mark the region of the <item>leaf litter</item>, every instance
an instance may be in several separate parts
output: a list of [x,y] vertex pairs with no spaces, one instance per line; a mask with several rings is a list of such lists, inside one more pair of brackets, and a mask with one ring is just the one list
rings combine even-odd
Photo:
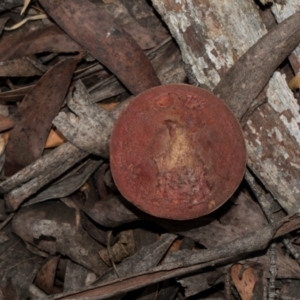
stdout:
[[[296,288],[293,281],[300,278],[300,266],[295,262],[298,247],[297,241],[300,219],[297,213],[287,216],[274,199],[269,219],[256,201],[269,194],[263,189],[258,197],[254,187],[243,181],[237,191],[226,204],[208,216],[188,221],[165,220],[148,215],[130,204],[116,189],[109,167],[109,142],[113,125],[134,95],[161,84],[188,82],[187,72],[177,45],[149,1],[140,0],[133,3],[123,0],[85,2],[81,0],[59,3],[53,0],[25,1],[6,0],[0,6],[0,66],[0,101],[6,110],[0,110],[1,165],[0,236],[0,299],[107,299],[113,297],[120,299],[192,299],[260,299],[267,282],[273,280],[269,272],[275,262],[277,269],[276,284],[287,293]],[[276,262],[270,261],[269,244],[276,239]],[[11,15],[17,12],[32,21],[20,23],[11,19]],[[228,75],[233,82],[239,71],[231,70]],[[223,89],[227,92],[222,81],[217,90],[221,94]],[[12,31],[5,31],[5,27],[10,27],[19,23]],[[240,117],[240,110],[249,109],[245,105],[236,113]],[[48,18],[38,18],[39,14],[47,14]]]

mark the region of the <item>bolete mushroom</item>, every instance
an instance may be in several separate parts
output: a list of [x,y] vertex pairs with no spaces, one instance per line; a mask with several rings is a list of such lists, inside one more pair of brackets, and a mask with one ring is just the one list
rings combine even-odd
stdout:
[[140,94],[134,99],[120,116],[116,123],[111,136],[110,151],[111,171],[117,187],[123,196],[140,209],[154,216],[168,219],[183,220],[191,219],[206,215],[220,207],[235,191],[243,178],[246,162],[246,149],[243,134],[238,121],[224,102],[206,90],[184,84],[173,84],[152,88]]

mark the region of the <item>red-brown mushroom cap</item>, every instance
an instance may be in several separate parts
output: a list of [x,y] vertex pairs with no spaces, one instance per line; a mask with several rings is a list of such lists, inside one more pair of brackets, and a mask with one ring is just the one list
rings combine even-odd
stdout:
[[183,84],[171,84],[150,89],[138,95],[129,105],[118,119],[112,133],[110,145],[110,159],[112,175],[119,190],[125,198],[142,210],[152,215],[163,218],[181,220],[191,219],[209,214],[223,204],[235,191],[243,178],[246,162],[246,150],[244,138],[238,121],[225,103],[209,92],[199,88]]

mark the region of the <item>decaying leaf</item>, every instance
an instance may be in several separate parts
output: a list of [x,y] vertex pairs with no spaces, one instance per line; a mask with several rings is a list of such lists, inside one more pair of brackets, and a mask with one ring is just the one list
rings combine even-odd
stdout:
[[[127,293],[124,299],[158,300],[179,299],[184,291],[179,287],[178,282],[185,288],[185,297],[201,298],[205,296],[230,298],[230,276],[227,263],[233,264],[230,275],[240,294],[234,297],[249,300],[270,274],[270,259],[266,253],[271,242],[275,239],[279,242],[276,260],[278,296],[298,297],[300,284],[293,279],[300,277],[300,268],[296,261],[299,248],[295,241],[299,234],[300,214],[286,209],[293,199],[284,197],[286,189],[297,194],[297,165],[285,164],[293,157],[297,157],[298,109],[296,98],[294,109],[276,113],[273,108],[268,109],[262,126],[252,118],[251,128],[258,134],[250,141],[259,153],[262,145],[269,149],[265,159],[279,152],[279,166],[292,165],[296,173],[283,179],[295,181],[295,191],[280,183],[280,177],[268,172],[274,181],[272,190],[258,171],[253,169],[264,187],[273,194],[289,215],[278,222],[268,224],[262,210],[253,199],[249,186],[243,184],[238,193],[229,202],[207,217],[186,222],[171,222],[149,216],[133,207],[120,196],[111,176],[108,160],[110,133],[117,118],[129,102],[128,92],[137,93],[159,83],[148,60],[163,84],[185,82],[198,85],[198,80],[213,82],[211,89],[220,80],[221,84],[215,91],[225,96],[240,116],[261,89],[273,68],[292,51],[292,45],[299,44],[299,11],[287,27],[279,25],[269,36],[280,42],[269,48],[264,47],[273,40],[265,37],[237,63],[237,59],[267,30],[259,15],[263,7],[252,1],[229,1],[216,5],[208,1],[183,1],[135,0],[71,1],[40,0],[33,2],[35,12],[28,9],[28,18],[34,17],[39,10],[45,18],[44,9],[50,19],[28,24],[11,32],[4,32],[0,42],[0,101],[6,108],[5,118],[0,111],[0,171],[6,155],[12,154],[16,169],[24,168],[8,178],[0,172],[0,268],[0,299],[18,300],[33,299],[121,299]],[[0,36],[7,21],[19,25],[21,6],[31,0],[2,0],[0,4]],[[263,10],[275,16],[277,22],[300,9],[294,0],[272,0]],[[272,98],[266,93],[271,91],[284,107],[290,107],[288,98],[278,96],[279,87],[273,84],[266,88],[256,100],[265,99],[269,108]],[[284,61],[279,71],[289,76],[300,72],[299,48],[289,58],[293,71]],[[80,52],[80,58],[86,50],[91,52],[81,60],[76,71],[74,52]],[[291,82],[291,89],[299,89],[299,79],[297,75]],[[287,293],[290,277],[297,293]],[[252,167],[261,164],[260,157],[251,157]],[[53,129],[53,122],[66,138],[61,138]],[[291,246],[279,243],[282,238],[291,240]],[[298,90],[290,92],[284,79],[287,90],[293,96],[299,96]],[[5,147],[10,131],[14,126],[6,152]],[[73,83],[66,99],[65,95],[72,79]],[[272,144],[274,135],[279,142],[276,147]],[[4,13],[16,4],[20,7]],[[261,116],[261,107],[253,113]],[[270,169],[278,164],[271,160]],[[251,298],[260,300],[262,293]],[[285,130],[290,124],[293,132]],[[146,51],[147,61],[140,48]],[[170,35],[162,20],[170,29]],[[110,74],[110,70],[122,81]],[[52,295],[46,296],[41,289]],[[193,73],[198,77],[193,81]],[[56,256],[44,263],[52,255]]]
[[48,14],[76,41],[81,45],[116,75],[134,95],[150,88],[161,84],[155,73],[151,63],[133,38],[123,30],[123,28],[117,25],[113,20],[105,11],[100,9],[96,4],[89,1],[81,0],[74,0],[71,2],[61,2],[58,6],[55,0],[40,0],[40,2]]
[[172,226],[172,229],[167,226],[170,230],[177,230],[178,233],[193,239],[208,248],[222,245],[222,244],[233,240],[245,234],[254,230],[258,230],[267,224],[267,221],[258,204],[243,193],[238,193],[232,199],[232,204],[228,203],[228,206],[225,206],[219,210],[220,214],[217,219],[205,218],[201,218],[200,220],[184,224],[180,226]]
[[[90,218],[84,214],[82,212],[81,217],[81,222],[83,227],[89,234],[92,237],[103,245],[107,245],[108,241],[107,234],[108,236],[108,230],[106,229],[100,228],[96,226],[94,222],[92,222]],[[113,245],[118,239],[118,237],[113,235],[111,235],[110,240],[110,245]]]
[[0,12],[2,12],[13,8],[18,6],[22,5],[23,1],[24,0],[11,0],[7,1],[1,1],[0,6]]
[[83,51],[82,47],[80,46],[67,35],[60,30],[57,26],[53,25],[30,31],[23,36],[15,35],[8,36],[4,37],[1,41],[0,56],[2,61],[15,59],[20,58],[34,54],[45,52],[55,52],[62,53],[71,52],[69,53],[79,52]]
[[[277,274],[276,278],[299,278],[300,276],[300,267],[298,263],[296,263],[294,259],[284,254],[280,251],[277,251],[276,258]],[[270,269],[270,257],[267,255],[261,255],[256,257],[247,259],[245,261],[246,264],[257,270],[260,270],[265,271],[267,276],[269,277],[270,275],[269,271]]]
[[[117,0],[109,1],[105,0],[106,5],[102,5],[101,8],[108,12],[113,18],[116,23],[120,26],[134,38],[143,50],[147,49],[154,48],[168,37],[166,30],[162,25],[160,21],[156,17],[152,8],[149,4],[144,1],[135,1],[131,3],[127,1]],[[142,14],[136,14],[135,11],[142,11]]]
[[76,213],[75,209],[67,207],[66,205],[58,201],[52,201],[44,203],[37,204],[21,209],[15,217],[13,221],[13,231],[25,241],[44,251],[53,255],[59,253],[67,256],[75,262],[100,275],[107,271],[108,267],[101,260],[97,252],[104,248],[88,235],[81,227],[76,224]]
[[84,287],[95,281],[96,277],[97,277],[96,274],[90,271],[82,266],[75,263],[70,260],[68,260],[66,268],[66,270],[64,278],[64,292],[75,290],[81,287]]
[[253,291],[257,278],[254,272],[254,268],[249,267],[244,270],[242,265],[240,264],[234,264],[231,268],[231,277],[242,299],[243,300],[251,300],[253,293]]
[[123,201],[126,201],[119,196],[110,195],[110,196],[97,202],[92,205],[88,205],[82,209],[88,215],[96,222],[101,225],[107,227],[116,227],[122,224],[130,223],[130,222],[138,220],[139,218],[130,208],[125,206]]
[[16,300],[27,299],[29,287],[32,283],[35,277],[35,273],[40,267],[44,259],[43,258],[32,253],[27,249],[25,243],[18,237],[11,232],[11,225],[10,225],[1,230],[1,234],[5,234],[6,239],[1,238],[0,243],[0,296],[1,294],[1,288],[7,297],[3,299],[15,299],[10,297],[14,295],[18,297]]
[[52,121],[58,113],[60,109],[70,84],[71,78],[77,63],[80,57],[73,57],[62,61],[50,69],[38,82],[35,86],[26,96],[18,108],[18,119],[15,126],[11,132],[7,146],[6,174],[11,175],[21,168],[29,164],[41,156],[43,152],[46,140],[52,125]]
[[103,249],[99,251],[99,254],[101,258],[108,266],[112,266],[112,263],[118,263],[120,262],[127,257],[132,255],[134,253],[135,247],[132,230],[126,230],[119,233],[119,238],[117,242],[112,246],[108,249]]
[[6,23],[9,19],[10,18],[1,18],[0,21],[0,35],[1,35]]
[[0,76],[3,77],[19,77],[38,76],[43,75],[43,73],[47,71],[48,68],[40,63],[32,60],[33,59],[27,58],[20,58],[22,59],[18,59],[5,61],[0,62]]
[[[127,258],[117,266],[118,273],[121,278],[147,271],[156,266],[160,262],[162,258],[166,253],[168,249],[177,236],[172,234],[165,234],[161,236],[161,239],[149,245],[144,247],[130,257]],[[114,270],[110,270],[99,279],[94,285],[102,284],[106,282],[112,281],[118,277],[118,276]],[[147,257],[147,259],[144,258]]]
[[46,293],[48,294],[52,294],[53,292],[54,282],[55,278],[55,274],[58,262],[60,258],[60,256],[54,256],[45,263],[38,271],[36,275],[35,284],[38,287]]
[[210,288],[213,285],[221,281],[222,277],[224,271],[220,268],[216,270],[209,270],[205,272],[199,274],[187,276],[178,280],[177,281],[182,285],[185,290],[185,296],[188,297],[192,296]]

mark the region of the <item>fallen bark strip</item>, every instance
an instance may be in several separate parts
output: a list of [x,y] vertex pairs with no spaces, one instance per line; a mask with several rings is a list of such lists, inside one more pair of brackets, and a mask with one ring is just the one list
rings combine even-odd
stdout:
[[240,120],[249,108],[251,104],[267,83],[276,69],[282,62],[296,47],[300,42],[300,11],[299,11],[272,29],[269,33],[264,36],[242,56],[224,76],[214,90],[214,93],[222,98],[235,114]]
[[243,257],[253,252],[266,249],[272,239],[282,236],[300,227],[300,215],[296,214],[293,216],[289,216],[276,223],[264,227],[259,231],[253,232],[224,245],[222,247],[205,250],[200,250],[196,253],[184,251],[175,253],[167,259],[166,263],[158,267],[154,268],[146,273],[134,274],[133,276],[108,283],[98,287],[88,288],[82,291],[60,294],[48,297],[47,300],[70,299],[75,299],[96,300],[104,299],[121,294],[155,283],[174,277],[186,275],[196,271],[200,271],[206,267],[219,265],[240,260]]
[[[64,160],[59,158],[59,165],[56,164],[55,168],[53,168],[53,164],[47,173],[43,170],[42,174],[35,177],[30,181],[23,184],[19,187],[13,190],[5,195],[5,200],[8,211],[13,211],[17,209],[26,199],[35,193],[47,184],[58,177],[77,163],[79,162],[87,156],[88,156],[88,153],[84,151],[77,148],[71,144],[69,144],[72,152],[67,152],[63,154]],[[34,170],[30,175],[36,173],[41,170]],[[56,157],[50,155],[46,157],[51,159]],[[65,150],[68,147],[64,147]]]
[[65,197],[70,195],[81,187],[103,162],[103,160],[98,158],[96,159],[92,159],[85,161],[75,173],[71,172],[71,174],[67,173],[66,178],[59,179],[59,182],[50,185],[50,186],[43,190],[35,196],[30,198],[30,200],[23,205],[26,206],[45,201],[49,199],[56,199]]
[[70,109],[73,113],[67,113],[61,112],[56,116],[52,122],[59,131],[63,133],[66,139],[84,151],[103,157],[109,157],[109,147],[108,142],[110,138],[110,134],[113,128],[115,121],[110,115],[96,104],[92,102],[91,98],[82,82],[80,80],[76,82],[76,87],[71,98],[69,97],[67,104]]
[[17,173],[0,183],[0,193],[6,193],[16,187],[20,186],[25,183],[43,174],[46,174],[57,168],[65,161],[72,156],[77,157],[79,161],[89,154],[79,149],[71,143],[67,142],[48,153],[28,166],[24,168]]

